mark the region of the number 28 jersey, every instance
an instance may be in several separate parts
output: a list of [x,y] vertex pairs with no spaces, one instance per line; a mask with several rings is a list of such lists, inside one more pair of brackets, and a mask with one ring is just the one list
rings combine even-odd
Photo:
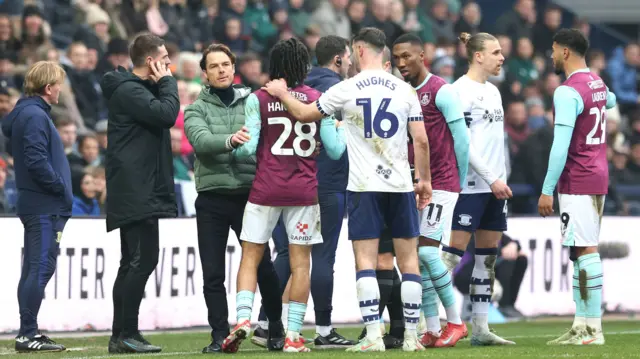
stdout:
[[423,121],[422,111],[415,91],[411,86],[384,70],[365,70],[355,76],[332,87],[317,100],[318,110],[326,117],[341,109],[346,138],[349,162],[349,178],[347,190],[354,192],[413,192],[413,185],[408,158],[408,131],[407,127],[408,121]]
[[[287,111],[283,104],[263,90],[258,90],[254,93],[258,100],[261,122],[260,136],[256,153],[257,164],[255,176],[249,198],[249,202],[260,205],[269,206],[310,206],[318,203],[317,188],[317,169],[314,155],[316,144],[320,139],[319,123],[311,123],[305,124],[297,121]],[[321,93],[305,85],[290,89],[291,94],[299,100],[305,103],[313,103]]]

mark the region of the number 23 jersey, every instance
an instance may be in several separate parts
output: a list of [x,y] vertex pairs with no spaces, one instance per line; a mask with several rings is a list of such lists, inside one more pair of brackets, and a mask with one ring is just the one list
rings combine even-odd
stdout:
[[384,70],[365,70],[355,76],[332,87],[317,100],[318,110],[325,116],[333,115],[336,111],[341,111],[345,130],[349,161],[349,178],[347,190],[354,192],[413,192],[413,185],[408,158],[407,142],[408,138],[407,121],[423,121],[422,111],[415,91],[411,86]]

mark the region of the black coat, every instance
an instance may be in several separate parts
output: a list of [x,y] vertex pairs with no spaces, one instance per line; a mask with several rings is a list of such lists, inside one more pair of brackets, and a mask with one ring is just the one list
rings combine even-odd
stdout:
[[157,84],[143,80],[119,66],[115,71],[108,72],[101,81],[101,86],[108,103],[109,116],[108,121],[108,144],[105,158],[107,194],[107,232],[147,218],[165,218],[177,216],[170,133],[169,129],[174,125],[180,108],[176,80],[170,76],[163,77]]

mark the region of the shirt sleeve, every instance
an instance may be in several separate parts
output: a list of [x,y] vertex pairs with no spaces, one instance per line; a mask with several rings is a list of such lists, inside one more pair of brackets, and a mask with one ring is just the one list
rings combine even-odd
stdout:
[[444,116],[447,123],[450,123],[459,119],[464,119],[462,105],[457,95],[457,93],[453,90],[452,86],[447,84],[441,87],[436,96],[436,105],[440,111]]
[[328,89],[327,92],[323,93],[320,98],[316,101],[316,105],[319,111],[323,116],[327,117],[333,115],[337,111],[341,110],[345,104],[351,97],[348,90],[349,86],[349,81],[343,81]]
[[245,126],[248,128],[250,137],[249,141],[237,147],[233,152],[236,157],[247,157],[255,154],[256,152],[260,136],[261,124],[259,101],[255,94],[250,94],[245,103]]
[[576,90],[567,86],[560,86],[555,90],[553,99],[555,112],[555,124],[567,126],[573,128],[575,125],[577,117],[584,110],[584,104],[582,98]]
[[607,87],[606,107],[606,109],[610,109],[616,106],[617,102],[617,98],[615,94]]
[[327,154],[331,159],[336,160],[340,159],[345,150],[346,146],[344,135],[344,129],[341,127],[335,128],[336,120],[331,117],[326,117],[321,120],[320,135],[323,145],[326,150]]
[[554,137],[549,159],[548,170],[543,185],[542,193],[549,196],[553,195],[554,190],[565,166],[571,139],[573,132],[573,127],[556,123],[554,127]]
[[414,89],[410,89],[412,90],[409,95],[409,103],[410,107],[408,119],[409,122],[416,121],[424,121],[424,117],[422,112],[422,108],[419,101],[416,91]]
[[454,145],[454,150],[458,166],[458,172],[460,179],[461,188],[465,188],[466,179],[468,171],[469,161],[469,152],[470,136],[463,117],[447,123],[452,134]]

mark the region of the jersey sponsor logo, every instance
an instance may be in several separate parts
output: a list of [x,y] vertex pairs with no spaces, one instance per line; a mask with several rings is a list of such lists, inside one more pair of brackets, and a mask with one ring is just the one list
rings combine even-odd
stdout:
[[296,227],[298,230],[302,235],[306,235],[306,231],[307,231],[309,226],[307,225],[309,224],[305,223],[298,222],[296,225]]
[[502,108],[498,108],[493,110],[493,112],[492,112],[487,109],[483,115],[483,119],[488,121],[492,123],[495,122],[503,122],[504,120],[504,114]]
[[426,106],[430,103],[431,97],[431,93],[429,92],[424,92],[426,93],[422,93],[420,97],[420,103],[422,106]]
[[471,222],[472,216],[467,214],[460,214],[459,217],[459,221],[458,223],[462,226],[470,226],[471,224]]
[[587,83],[590,89],[595,90],[595,89],[599,89],[605,87],[604,82],[601,80],[594,80],[596,81],[591,81]]
[[385,168],[381,165],[378,165],[376,171],[377,174],[382,176],[386,179],[390,179],[389,178],[392,172],[391,169],[387,168]]

